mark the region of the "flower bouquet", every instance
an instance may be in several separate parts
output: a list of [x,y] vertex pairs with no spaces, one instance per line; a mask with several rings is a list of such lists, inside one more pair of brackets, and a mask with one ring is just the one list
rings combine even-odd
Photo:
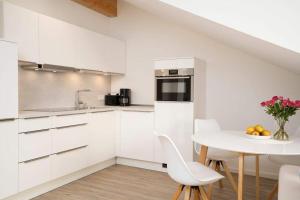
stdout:
[[265,101],[261,103],[261,106],[264,107],[267,114],[272,115],[277,122],[279,129],[274,135],[273,138],[277,140],[287,140],[290,138],[289,137],[285,130],[285,125],[287,121],[288,123],[289,117],[290,117],[296,114],[296,111],[299,110],[300,106],[300,100],[293,101],[288,98],[284,98],[281,96],[274,96],[271,100]]

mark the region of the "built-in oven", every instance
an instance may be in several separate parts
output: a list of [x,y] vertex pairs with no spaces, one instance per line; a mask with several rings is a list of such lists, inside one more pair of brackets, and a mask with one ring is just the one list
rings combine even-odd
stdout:
[[181,69],[161,69],[155,70],[156,93],[156,101],[177,101],[184,102],[184,101],[188,102],[193,101],[193,81],[194,69],[192,68],[183,68]]

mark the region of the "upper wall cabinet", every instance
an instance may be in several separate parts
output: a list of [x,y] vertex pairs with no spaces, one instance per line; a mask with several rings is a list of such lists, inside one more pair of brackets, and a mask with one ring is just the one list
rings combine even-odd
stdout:
[[18,59],[23,61],[36,62],[36,64],[39,60],[38,45],[38,14],[29,10],[11,4],[4,1],[0,1],[1,17],[0,26],[1,32],[1,37],[5,40],[16,42],[18,45]]
[[39,29],[40,51],[40,62],[44,64],[49,64],[66,66],[79,68],[82,69],[94,70],[119,73],[125,73],[125,43],[121,41],[93,32],[71,24],[43,15],[39,15]]

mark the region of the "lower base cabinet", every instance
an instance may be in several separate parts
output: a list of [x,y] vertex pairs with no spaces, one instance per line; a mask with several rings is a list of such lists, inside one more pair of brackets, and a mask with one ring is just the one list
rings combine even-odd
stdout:
[[121,111],[120,135],[120,156],[122,157],[146,161],[154,161],[154,116],[153,112],[148,112],[126,111]]
[[115,151],[116,135],[116,126],[117,120],[115,111],[109,111],[105,112],[91,113],[90,116],[90,121],[88,125],[89,127],[89,138],[88,155],[89,165],[93,165],[98,163],[115,157],[116,155]]
[[51,170],[50,165],[51,167],[51,161],[50,156],[45,156],[47,157],[38,158],[34,160],[28,161],[23,162],[19,164],[19,191],[23,191],[25,190],[44,183],[50,180],[51,178]]
[[7,197],[14,194],[18,192],[18,124],[17,120],[9,120],[5,121],[0,121],[0,199]]
[[85,147],[81,147],[63,152],[58,153],[51,156],[51,170],[52,178],[55,179],[77,171],[84,168],[88,166],[87,159],[87,146],[83,146]]

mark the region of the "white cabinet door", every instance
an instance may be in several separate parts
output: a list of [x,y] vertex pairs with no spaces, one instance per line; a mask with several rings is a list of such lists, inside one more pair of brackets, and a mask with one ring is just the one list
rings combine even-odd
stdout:
[[[194,114],[193,109],[195,105],[191,102],[182,103],[166,102],[155,102],[155,129],[158,134],[165,134],[169,136],[173,141],[186,161],[193,161],[193,143],[191,138],[193,134]],[[155,139],[155,162],[166,163],[163,150],[161,146],[160,142],[156,136]]]
[[18,76],[17,53],[17,49],[16,44],[10,42],[0,41],[0,92],[1,96],[0,101],[0,119],[17,118],[18,114]]
[[89,153],[89,165],[92,165],[112,158],[116,156],[115,154],[116,132],[116,112],[114,111],[109,111],[107,112],[91,113],[90,118],[90,123],[88,124],[89,128],[89,147],[88,145]]
[[143,112],[121,111],[121,122],[120,127],[121,133],[120,137],[121,144],[120,151],[121,157],[123,157],[140,160],[149,161],[154,161],[154,140],[153,127],[154,121],[153,116],[153,112]]
[[2,18],[3,16],[2,23],[2,37],[6,40],[16,42],[18,46],[18,59],[24,61],[35,62],[36,64],[39,60],[38,49],[38,17],[37,13],[31,11],[14,5],[6,2],[0,2],[2,5],[3,12]]
[[48,64],[72,67],[83,69],[96,70],[101,70],[101,67],[104,66],[103,59],[104,50],[101,44],[101,39],[97,33],[90,31],[66,22],[43,15],[39,15],[39,33],[40,55],[40,61],[44,64]]
[[0,178],[0,199],[1,199],[14,194],[18,192],[18,122],[15,120],[11,120],[9,121],[0,121]]
[[126,70],[126,46],[124,41],[118,40],[114,38],[108,37],[106,37],[104,41],[102,43],[104,50],[105,48],[104,55],[105,71],[108,72],[125,74]]

